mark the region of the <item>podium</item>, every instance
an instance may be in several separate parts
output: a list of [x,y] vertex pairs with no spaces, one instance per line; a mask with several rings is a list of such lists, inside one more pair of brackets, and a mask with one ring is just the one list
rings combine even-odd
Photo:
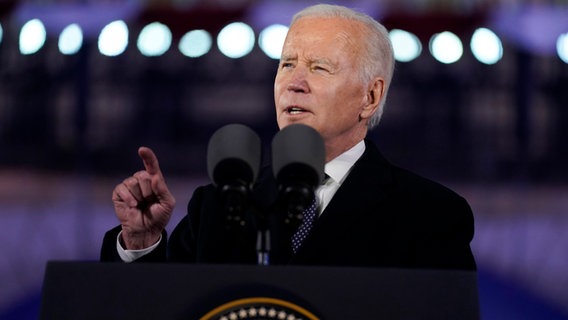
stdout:
[[476,272],[470,271],[360,268],[346,267],[268,266],[182,264],[135,264],[57,261],[47,262],[43,286],[40,319],[143,319],[282,319],[287,320],[310,319],[438,319],[479,319],[479,309]]

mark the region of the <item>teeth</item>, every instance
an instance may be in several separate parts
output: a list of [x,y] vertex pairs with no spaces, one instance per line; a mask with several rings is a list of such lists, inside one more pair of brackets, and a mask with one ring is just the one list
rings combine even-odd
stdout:
[[302,112],[303,110],[303,109],[296,107],[292,107],[290,108],[289,108],[288,112],[291,114],[297,114]]

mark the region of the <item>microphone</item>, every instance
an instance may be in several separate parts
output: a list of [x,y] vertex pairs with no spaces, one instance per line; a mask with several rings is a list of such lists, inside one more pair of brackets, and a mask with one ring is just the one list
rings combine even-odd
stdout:
[[256,179],[259,171],[261,152],[261,142],[259,137],[253,130],[246,126],[241,124],[229,124],[217,130],[211,137],[209,141],[207,153],[207,166],[208,174],[213,183],[218,189],[229,213],[227,218],[229,222],[234,222],[238,225],[244,225],[244,220],[242,214],[248,202],[250,193],[252,186]]
[[319,133],[314,129],[308,126],[301,124],[294,124],[286,127],[279,131],[272,140],[272,150],[273,172],[279,187],[279,194],[288,205],[289,215],[301,217],[303,210],[309,206],[314,198],[314,192],[316,188],[324,178],[325,152],[325,147],[323,139]]

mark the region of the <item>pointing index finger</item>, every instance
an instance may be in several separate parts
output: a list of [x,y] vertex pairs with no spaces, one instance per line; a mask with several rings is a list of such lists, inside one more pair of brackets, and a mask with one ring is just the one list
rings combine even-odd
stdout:
[[138,153],[140,157],[143,161],[145,168],[145,169],[150,175],[159,174],[161,173],[157,157],[151,149],[147,147],[141,147],[138,149]]

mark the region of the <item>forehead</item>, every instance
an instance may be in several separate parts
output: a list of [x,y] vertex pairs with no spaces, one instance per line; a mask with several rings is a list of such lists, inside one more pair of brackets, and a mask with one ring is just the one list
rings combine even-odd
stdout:
[[288,50],[297,50],[297,49],[323,51],[331,50],[350,51],[357,50],[362,34],[360,22],[339,18],[305,17],[296,21],[290,28],[284,44],[284,53]]

